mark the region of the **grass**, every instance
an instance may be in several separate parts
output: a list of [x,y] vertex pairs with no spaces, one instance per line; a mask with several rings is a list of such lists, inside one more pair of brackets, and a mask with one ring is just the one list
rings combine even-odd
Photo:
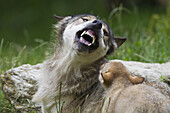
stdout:
[[[17,44],[9,43],[4,43],[4,39],[2,39],[0,44],[0,75],[4,73],[9,69],[19,66],[23,64],[28,64],[26,63],[32,64],[36,64],[44,61],[45,60],[46,52],[45,53],[47,46],[47,42],[43,42],[43,40],[39,45],[35,47],[21,46]],[[0,91],[0,113],[14,113],[15,111],[9,103],[7,99],[5,99],[5,97],[1,89]],[[1,88],[1,84],[0,82],[0,86]]]
[[56,105],[57,113],[62,113],[63,107],[65,102],[63,102],[61,101],[61,97],[62,95],[61,94],[62,82],[60,82],[59,95],[57,100],[57,98],[55,99],[56,103]]
[[[113,35],[119,36],[128,37],[128,40],[116,51],[114,55],[112,55],[108,56],[108,59],[120,59],[128,61],[130,60],[144,62],[148,62],[152,63],[156,62],[160,63],[169,62],[170,60],[169,41],[170,43],[170,27],[169,20],[167,14],[160,12],[162,13],[153,13],[156,11],[141,11],[137,9],[128,10],[122,7],[120,7],[112,11],[108,17],[109,18],[104,18],[109,24],[115,34]],[[16,67],[28,63],[33,65],[44,61],[46,56],[49,54],[48,49],[48,43],[49,42],[38,39],[34,40],[33,43],[37,42],[36,46],[30,46],[8,42],[4,39],[0,39],[0,74],[2,74],[8,70],[8,69]],[[4,93],[0,90],[0,112],[6,113],[13,112],[15,111],[4,97]]]
[[[122,15],[119,13],[115,14],[114,17],[109,20],[107,20],[111,23],[115,20],[117,23],[110,24],[112,28],[115,33],[116,36],[123,36],[128,38],[128,40],[118,49],[114,55],[107,57],[110,59],[114,59],[116,58],[125,60],[129,61],[130,60],[145,62],[151,62],[149,63],[157,62],[161,63],[170,61],[170,52],[167,50],[169,49],[170,35],[169,30],[170,32],[170,26],[169,24],[170,22],[167,16],[168,15],[153,14],[151,15],[146,12],[144,13],[140,13],[136,11],[131,12],[126,10],[120,9],[122,13],[123,12],[128,12],[128,14]],[[137,13],[132,13],[135,12]]]

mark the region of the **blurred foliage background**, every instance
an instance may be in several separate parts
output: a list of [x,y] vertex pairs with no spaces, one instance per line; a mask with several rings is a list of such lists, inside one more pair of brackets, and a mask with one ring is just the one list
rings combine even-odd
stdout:
[[68,0],[42,0],[38,1],[32,0],[25,0],[27,1],[19,0],[16,1],[12,0],[0,0],[0,58],[0,71],[4,72],[8,69],[27,63],[32,64],[43,62],[50,53],[48,49],[50,45],[49,43],[52,39],[52,33],[53,25],[57,23],[56,19],[53,16],[54,14],[62,16],[81,14],[86,13],[90,13],[98,16],[107,22],[113,31],[114,35],[122,37],[127,37],[128,39],[116,52],[115,54],[108,57],[108,59],[114,59],[131,60],[145,62],[157,62],[161,63],[165,62],[170,61],[170,53],[169,49],[170,35],[170,9],[168,0],[83,0],[76,0],[72,1]]
[[[38,1],[32,0],[15,0],[17,1],[11,0],[1,0],[0,3],[0,39],[2,39],[3,38],[5,42],[13,42],[19,44],[26,45],[24,44],[31,45],[36,45],[36,43],[35,39],[41,39],[47,41],[49,40],[51,31],[52,29],[52,24],[56,23],[56,21],[53,17],[54,14],[65,16],[63,15],[70,15],[86,13],[91,13],[100,17],[107,20],[111,11],[116,7],[119,7],[121,3],[131,11],[135,10],[138,15],[128,15],[129,17],[124,21],[127,23],[133,23],[132,19],[130,18],[140,18],[140,16],[142,16],[141,12],[148,16],[145,16],[146,20],[151,17],[153,13],[158,13],[160,14],[165,13],[167,5],[167,0],[112,0],[72,0],[74,1],[68,0],[42,0]],[[111,21],[112,21],[116,21],[112,19]],[[134,17],[134,16],[138,16],[139,17]],[[136,11],[140,11],[139,13]],[[113,22],[110,24],[114,23],[116,22]]]
[[41,1],[29,0],[24,1],[22,0],[15,0],[17,1],[11,0],[1,0],[0,5],[1,9],[0,12],[1,16],[0,21],[0,38],[4,38],[6,42],[7,41],[13,42],[21,44],[34,44],[35,39],[38,39],[49,40],[50,35],[52,27],[52,24],[56,23],[56,21],[53,17],[54,13],[55,14],[63,16],[66,15],[70,15],[86,13],[93,13],[99,15],[103,17],[108,15],[106,3],[106,1],[102,0],[83,0],[85,1],[77,0],[72,1],[70,0],[39,0]]

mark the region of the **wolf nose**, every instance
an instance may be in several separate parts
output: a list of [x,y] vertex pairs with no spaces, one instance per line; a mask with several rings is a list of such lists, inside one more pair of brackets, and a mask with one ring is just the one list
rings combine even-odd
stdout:
[[102,28],[102,24],[100,20],[95,20],[92,22],[95,29],[101,29]]

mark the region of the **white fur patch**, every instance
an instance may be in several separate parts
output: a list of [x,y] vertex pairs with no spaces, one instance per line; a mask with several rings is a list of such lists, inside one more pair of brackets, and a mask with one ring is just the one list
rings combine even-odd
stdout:
[[99,80],[102,85],[104,82],[103,78],[100,72],[99,76]]

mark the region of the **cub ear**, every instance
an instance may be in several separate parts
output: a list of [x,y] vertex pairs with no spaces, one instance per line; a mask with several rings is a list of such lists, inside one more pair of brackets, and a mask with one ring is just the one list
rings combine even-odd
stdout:
[[56,20],[59,21],[60,21],[66,17],[60,16],[58,16],[55,14],[53,15]]
[[142,83],[144,81],[144,77],[133,76],[129,74],[128,77],[131,83],[136,84]]
[[119,37],[114,37],[114,39],[117,45],[117,49],[118,48],[128,39],[124,37],[123,38]]

